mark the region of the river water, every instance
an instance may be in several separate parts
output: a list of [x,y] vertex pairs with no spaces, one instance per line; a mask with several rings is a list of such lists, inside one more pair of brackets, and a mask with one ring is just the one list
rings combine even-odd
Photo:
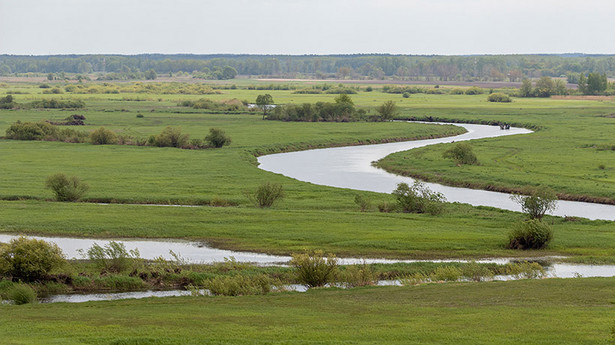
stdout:
[[[466,124],[455,124],[466,129],[467,133],[452,137],[404,142],[319,149],[268,155],[259,157],[260,169],[284,175],[301,181],[328,186],[385,193],[391,193],[401,181],[412,185],[414,179],[393,174],[373,166],[372,163],[393,153],[440,143],[446,143],[511,135],[529,135],[532,131],[521,128],[512,128],[508,130],[502,130],[497,126]],[[488,206],[515,211],[521,211],[520,206],[510,199],[510,194],[464,188],[453,187],[432,183],[425,183],[431,190],[442,193],[449,202],[457,202],[470,204],[474,206]],[[558,201],[556,210],[550,214],[558,216],[572,216],[593,219],[615,220],[615,205],[608,205],[580,202]]]

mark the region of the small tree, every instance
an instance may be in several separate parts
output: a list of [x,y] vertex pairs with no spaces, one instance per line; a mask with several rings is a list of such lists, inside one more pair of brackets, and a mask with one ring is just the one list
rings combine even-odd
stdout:
[[434,215],[439,214],[443,211],[445,198],[441,193],[433,192],[427,188],[424,184],[419,181],[415,181],[412,187],[405,183],[399,183],[393,193],[398,202],[399,207],[403,212],[412,213],[428,213]]
[[62,173],[58,173],[47,178],[46,183],[46,187],[54,193],[57,201],[76,201],[82,198],[89,188],[87,184],[81,182],[80,178],[76,176],[69,177]]
[[533,94],[532,83],[529,79],[525,78],[524,80],[523,78],[522,84],[519,90],[519,96],[522,97],[531,97]]
[[443,158],[452,159],[458,164],[456,165],[468,164],[473,165],[478,164],[478,160],[476,156],[472,151],[472,147],[469,143],[461,142],[450,148],[443,153]]
[[522,191],[524,195],[518,194],[513,194],[511,197],[512,200],[520,204],[523,212],[524,212],[528,215],[530,219],[534,219],[541,220],[547,212],[555,210],[557,205],[557,196],[554,191],[547,187],[539,187],[537,188],[527,188]]
[[382,121],[387,121],[391,120],[396,116],[398,112],[397,107],[395,102],[391,100],[385,102],[376,108],[376,110],[379,114]]
[[224,146],[230,145],[231,141],[231,138],[225,135],[225,133],[222,129],[214,128],[210,128],[209,130],[210,134],[205,137],[205,141],[211,146],[215,147],[216,148],[220,148]]
[[44,279],[52,270],[60,267],[67,262],[61,250],[56,244],[46,242],[42,240],[32,239],[21,236],[21,237],[11,240],[7,246],[0,248],[0,269],[4,271],[0,273],[9,275],[16,279],[20,279],[26,281],[34,281]]
[[269,93],[264,95],[258,95],[256,99],[256,105],[263,110],[263,118],[264,120],[267,114],[267,111],[274,102],[272,97]]

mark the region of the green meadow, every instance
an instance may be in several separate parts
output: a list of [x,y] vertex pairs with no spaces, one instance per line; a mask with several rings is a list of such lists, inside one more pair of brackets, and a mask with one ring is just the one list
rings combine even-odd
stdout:
[[[547,250],[529,253],[503,249],[511,224],[523,219],[523,215],[505,211],[449,204],[444,214],[436,216],[377,212],[376,204],[395,201],[390,195],[354,191],[307,184],[258,169],[255,155],[321,147],[454,135],[463,132],[458,127],[388,122],[317,123],[264,121],[260,113],[218,114],[177,105],[180,101],[204,98],[254,100],[258,94],[270,93],[277,103],[332,101],[336,95],[294,94],[290,91],[244,89],[240,82],[238,90],[223,89],[212,95],[131,93],[109,94],[42,94],[37,84],[4,84],[0,92],[20,90],[14,97],[18,104],[38,99],[82,99],[86,105],[83,110],[34,109],[0,110],[0,134],[14,121],[61,120],[71,114],[86,115],[86,125],[71,128],[89,131],[103,126],[120,134],[143,138],[159,133],[167,126],[179,127],[193,138],[203,138],[211,127],[222,128],[232,139],[232,145],[219,149],[193,150],[119,145],[101,146],[55,142],[0,140],[3,171],[0,185],[1,231],[34,234],[107,237],[187,238],[206,241],[223,248],[285,254],[305,249],[321,249],[345,256],[376,256],[422,258],[498,256],[526,256],[553,254],[577,255],[604,261],[612,260],[615,227],[611,221],[569,221],[559,218],[548,218],[555,231],[555,239]],[[385,94],[376,86],[372,92],[362,90],[351,96],[356,105],[370,113],[385,100],[395,100],[400,110],[397,118],[426,117],[467,121],[502,121],[539,129],[534,134],[472,141],[481,165],[458,167],[440,156],[447,145],[438,145],[391,156],[381,163],[388,169],[453,184],[505,190],[532,184],[546,184],[562,195],[610,199],[612,195],[612,152],[591,147],[611,142],[610,125],[615,119],[604,116],[615,112],[612,100],[515,99],[511,104],[488,103],[485,95],[441,95],[413,94],[409,99],[397,94]],[[45,177],[58,172],[78,176],[91,187],[83,203],[51,203],[52,193],[44,188]],[[284,187],[286,197],[271,209],[257,209],[244,194],[265,182],[281,183]],[[206,204],[215,199],[227,201],[232,207],[173,208],[114,204],[120,203]],[[373,201],[370,212],[360,212],[353,199],[359,193]],[[110,202],[114,205],[96,205],[95,202]]]
[[[60,142],[0,140],[0,232],[100,238],[182,238],[202,241],[219,248],[289,255],[309,248],[347,257],[377,257],[430,259],[449,258],[570,256],[573,262],[612,263],[615,255],[615,222],[545,217],[555,234],[547,249],[526,251],[504,249],[511,226],[525,218],[524,214],[463,204],[448,204],[441,215],[377,212],[378,203],[395,203],[391,195],[317,186],[259,170],[256,157],[267,153],[455,135],[464,132],[459,127],[393,122],[312,123],[264,121],[260,112],[220,113],[179,106],[181,101],[202,99],[254,101],[259,94],[271,93],[276,103],[332,102],[336,95],[295,94],[282,90],[249,90],[245,88],[269,83],[238,80],[236,89],[222,89],[211,95],[140,93],[43,94],[37,84],[0,84],[0,98],[10,91],[19,104],[41,99],[84,100],[85,109],[30,109],[0,110],[0,137],[14,121],[60,121],[73,113],[86,116],[86,126],[70,127],[89,132],[102,126],[123,135],[142,139],[159,133],[167,126],[179,127],[192,138],[203,138],[212,127],[222,128],[232,139],[231,145],[220,149],[191,150],[145,146],[76,144]],[[15,305],[0,305],[0,344],[100,344],[131,345],[202,344],[358,344],[377,343],[400,344],[606,344],[613,340],[614,278],[577,278],[480,282],[430,283],[415,286],[313,289],[305,293],[286,292],[240,297],[207,296],[97,302]],[[381,85],[366,93],[364,84],[351,100],[370,115],[383,101],[394,100],[399,108],[398,119],[423,118],[475,122],[505,122],[537,129],[534,134],[472,141],[480,166],[458,166],[441,155],[451,144],[433,146],[392,155],[378,163],[388,170],[454,185],[513,191],[527,185],[547,185],[566,198],[612,202],[615,165],[611,150],[615,108],[614,100],[514,99],[510,104],[488,103],[485,95],[412,94],[409,98],[381,92]],[[52,193],[45,188],[45,178],[58,172],[78,176],[91,187],[82,202],[54,202]],[[256,208],[245,195],[267,181],[284,185],[285,198],[271,208]],[[354,196],[362,195],[373,204],[367,212],[360,212]],[[141,204],[184,204],[198,207],[168,207]],[[381,265],[382,272],[397,271],[396,265]],[[227,207],[207,206],[214,200],[227,202]]]
[[275,293],[263,296],[219,297],[180,297],[84,303],[33,304],[20,306],[0,305],[0,327],[5,344],[145,344],[150,345],[185,344],[292,344],[375,344],[607,344],[611,338],[615,295],[612,278],[592,278],[588,279],[553,279],[500,282],[430,284],[400,287],[371,287],[346,290],[334,289],[316,289],[303,293]]

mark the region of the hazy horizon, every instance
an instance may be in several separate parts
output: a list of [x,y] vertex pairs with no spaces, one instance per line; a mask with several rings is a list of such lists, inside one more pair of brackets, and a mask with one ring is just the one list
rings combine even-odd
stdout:
[[612,17],[615,12],[615,2],[607,0],[587,0],[582,2],[569,0],[502,0],[498,1],[480,0],[385,0],[379,1],[357,0],[269,0],[256,2],[246,0],[210,1],[178,0],[171,2],[159,0],[144,1],[132,0],[0,0],[0,54],[21,55],[93,55],[184,54],[207,55],[217,54],[254,55],[337,55],[360,54],[423,55],[502,55],[551,54],[615,54],[615,45],[610,37],[615,28]]

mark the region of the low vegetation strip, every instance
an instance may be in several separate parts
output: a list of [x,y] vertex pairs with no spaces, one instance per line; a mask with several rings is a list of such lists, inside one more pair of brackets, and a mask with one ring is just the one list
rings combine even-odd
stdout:
[[[317,289],[304,293],[286,293],[261,296],[225,297],[183,297],[74,304],[33,305],[21,306],[0,305],[0,330],[6,343],[39,344],[53,339],[67,345],[81,344],[85,338],[91,344],[160,344],[230,342],[241,344],[286,344],[291,340],[329,344],[386,342],[390,344],[425,343],[454,344],[495,344],[526,343],[588,344],[605,343],[611,338],[614,278],[593,279],[554,279],[502,282],[430,284],[407,287],[372,287],[346,290],[332,289]],[[23,333],[23,324],[28,324],[29,332]]]

